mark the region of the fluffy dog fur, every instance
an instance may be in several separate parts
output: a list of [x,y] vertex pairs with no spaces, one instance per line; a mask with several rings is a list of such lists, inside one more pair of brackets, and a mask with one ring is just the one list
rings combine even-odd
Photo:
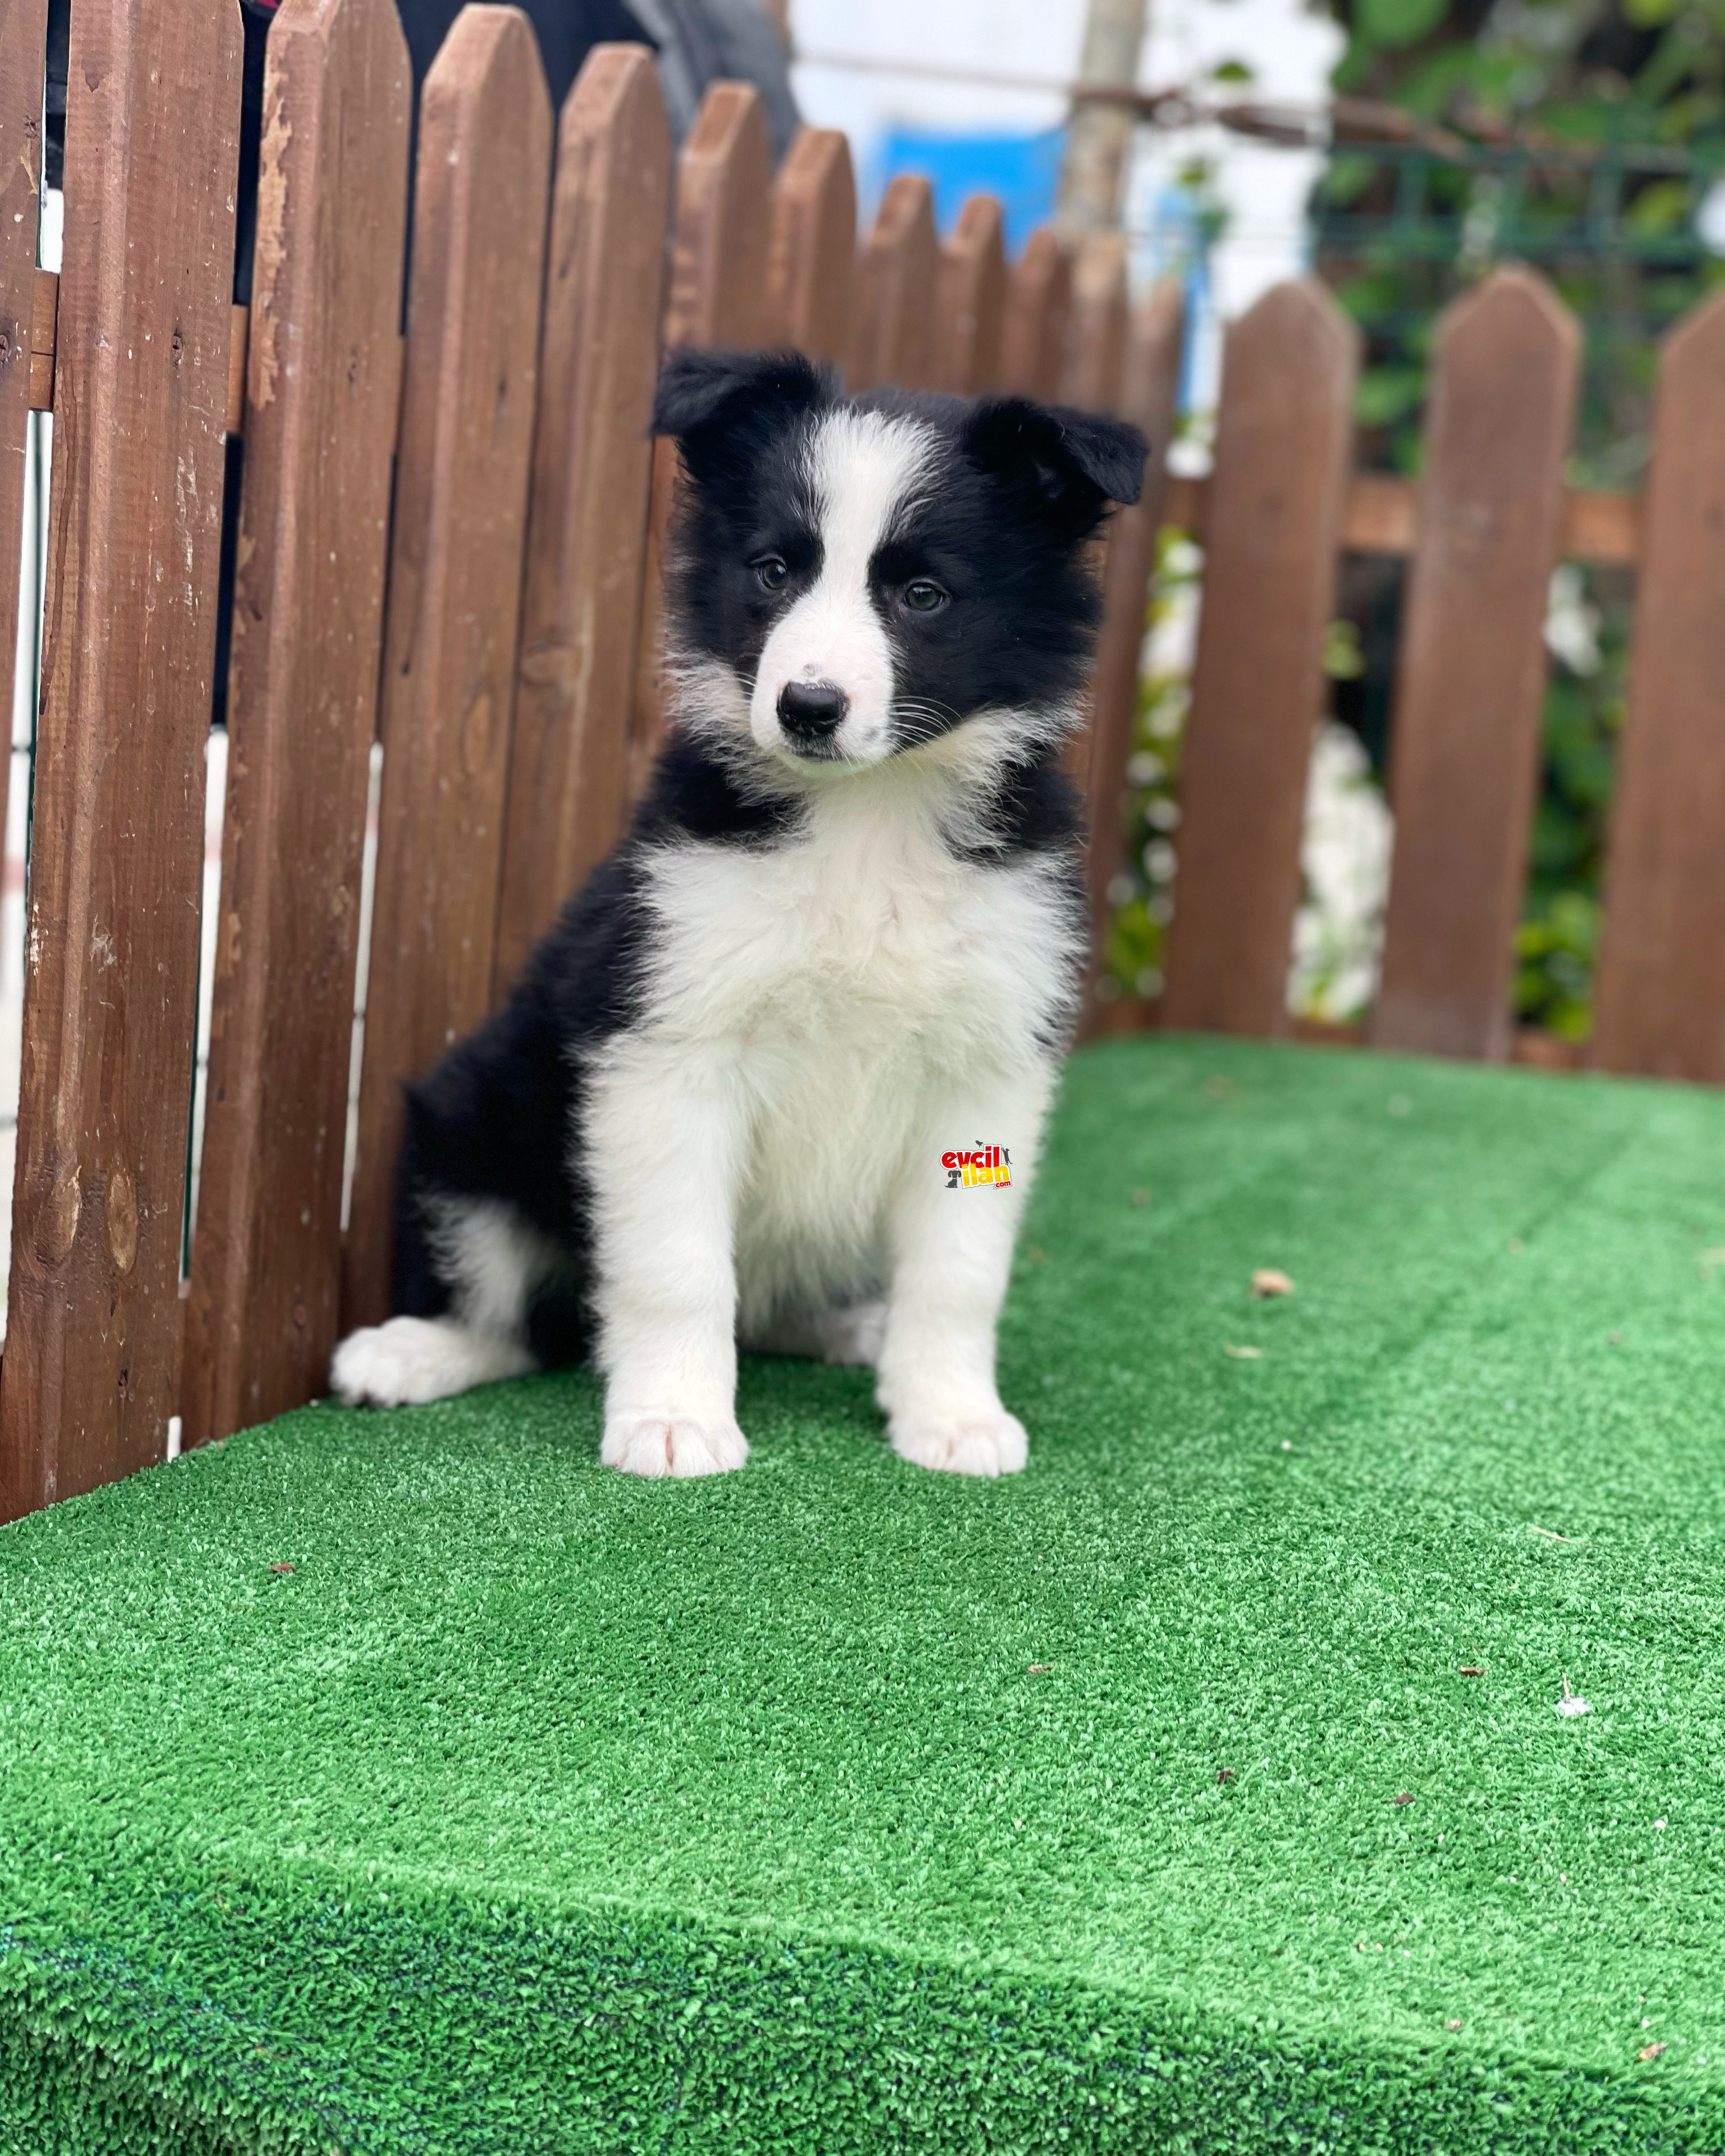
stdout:
[[[873,1364],[894,1450],[922,1466],[993,1476],[1024,1465],[1026,1437],[995,1389],[995,1328],[1016,1230],[1081,975],[1076,804],[1060,769],[1101,607],[1086,552],[1110,501],[1137,499],[1145,447],[1127,426],[1016,398],[840,398],[829,377],[798,357],[682,354],[666,364],[655,426],[678,440],[685,475],[670,589],[676,721],[628,836],[567,909],[505,1008],[410,1091],[398,1187],[394,1317],[341,1343],[332,1382],[347,1400],[420,1401],[592,1351],[607,1381],[602,1459],[629,1472],[691,1476],[741,1466],[748,1450],[733,1410],[737,1344]],[[1009,1187],[950,1188],[942,1153],[999,1145],[1012,1163]]]

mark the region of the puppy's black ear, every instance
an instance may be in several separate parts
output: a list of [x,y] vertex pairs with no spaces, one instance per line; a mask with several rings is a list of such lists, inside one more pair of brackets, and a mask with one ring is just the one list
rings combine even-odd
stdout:
[[700,483],[705,476],[747,459],[764,439],[793,418],[831,400],[834,392],[830,373],[795,352],[739,353],[679,350],[667,355],[660,375],[651,425],[651,433],[676,439],[691,475]]
[[1068,536],[1084,536],[1095,529],[1108,502],[1135,503],[1141,491],[1148,444],[1137,429],[1127,423],[1061,406],[1045,406],[1019,397],[979,399],[966,421],[963,445],[974,464],[1025,495]]

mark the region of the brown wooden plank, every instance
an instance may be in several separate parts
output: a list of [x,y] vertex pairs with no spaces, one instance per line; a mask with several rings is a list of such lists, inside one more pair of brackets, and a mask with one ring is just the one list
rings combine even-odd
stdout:
[[1167,482],[1167,454],[1173,430],[1184,331],[1183,297],[1179,281],[1169,279],[1153,286],[1143,300],[1132,325],[1121,408],[1144,433],[1151,445],[1140,502],[1117,512],[1111,528],[1105,590],[1105,613],[1091,690],[1087,877],[1091,906],[1091,957],[1086,1024],[1094,1023],[1094,988],[1110,912],[1108,887],[1124,864],[1126,837],[1122,800],[1137,720],[1142,653],[1158,534],[1163,521]]
[[1635,563],[1640,547],[1640,503],[1634,495],[1570,489],[1565,495],[1560,557],[1618,567]]
[[1350,552],[1404,556],[1412,553],[1417,541],[1419,504],[1417,487],[1408,480],[1380,472],[1356,474],[1349,486],[1344,518],[1343,547]]
[[1127,239],[1119,232],[1095,232],[1082,237],[1074,259],[1064,370],[1060,393],[1063,401],[1083,409],[1111,413],[1119,408],[1127,356],[1128,330]]
[[1608,856],[1604,933],[1597,987],[1594,1061],[1604,1069],[1725,1083],[1725,294],[1695,311],[1666,340],[1658,377],[1626,721],[1621,742]]
[[856,233],[855,190],[848,140],[841,131],[804,127],[794,137],[773,187],[768,275],[769,296],[764,336],[769,343],[789,346],[815,360],[841,364],[849,345]]
[[1192,706],[1183,757],[1180,829],[1163,1011],[1168,1025],[1272,1036],[1287,1030],[1286,983],[1293,920],[1298,901],[1305,785],[1312,737],[1323,705],[1322,644],[1333,602],[1335,564],[1347,480],[1358,337],[1327,291],[1305,280],[1273,288],[1229,332],[1206,526],[1206,569]]
[[978,194],[966,199],[952,230],[941,247],[937,290],[932,387],[960,395],[973,396],[993,387],[999,374],[1007,285],[1002,207],[993,196]]
[[370,751],[375,728],[392,465],[398,416],[411,72],[393,0],[284,0],[267,43],[251,340],[242,418],[247,438],[228,708],[230,747],[206,1110],[182,1408],[187,1445],[226,1435],[322,1392],[339,1317],[341,1192],[357,918]]
[[[708,90],[678,161],[670,276],[664,334],[665,346],[743,350],[759,347],[768,334],[768,283],[771,158],[760,97],[749,85],[718,81]],[[674,501],[677,468],[675,446],[665,439],[655,444],[648,561],[644,579],[641,627],[631,728],[631,791],[639,791],[657,753],[665,722],[662,591],[664,549]]]
[[29,395],[32,409],[48,411],[52,409],[59,286],[59,273],[39,269],[35,271],[30,335]]
[[[19,624],[20,578],[28,427],[35,370],[35,321],[40,274],[36,268],[41,178],[41,127],[47,0],[9,0],[0,15],[0,680],[11,683]],[[0,755],[0,834],[5,830],[11,757]]]
[[939,255],[933,221],[932,192],[927,178],[909,173],[896,176],[885,192],[873,228],[864,244],[856,264],[857,300],[845,382],[852,394],[860,394],[886,384],[914,390],[931,386],[935,363],[933,321]]
[[198,0],[81,0],[71,22],[66,130],[66,213],[54,433],[49,601],[37,762],[8,1335],[0,1383],[0,1513],[9,1516],[94,1486],[162,1456],[175,1400],[182,1218],[193,1054],[206,740],[209,726],[222,501],[242,44],[237,13]]
[[501,850],[506,795],[550,177],[552,114],[536,42],[526,18],[513,8],[470,5],[458,18],[426,79],[420,108],[403,396],[388,600],[382,712],[384,758],[356,1168],[346,1255],[343,1323],[376,1322],[389,1307],[394,1166],[400,1132],[402,1088],[485,1016],[491,1004]]
[[1021,255],[1009,270],[998,384],[1003,391],[1045,399],[1058,398],[1065,371],[1067,319],[1070,300],[1072,264],[1065,244],[1052,228],[1043,227],[1032,233]]
[[645,47],[612,44],[594,49],[566,101],[560,126],[523,594],[523,610],[499,912],[495,988],[506,989],[568,896],[619,835],[629,797],[628,706],[638,646],[652,458],[649,431],[656,370],[670,173],[670,139],[654,60]]
[[1438,328],[1427,421],[1418,545],[1409,573],[1391,741],[1391,795],[1396,829],[1382,975],[1370,1031],[1378,1045],[1434,1053],[1501,1059],[1509,1048],[1512,937],[1522,902],[1547,665],[1543,632],[1551,569],[1558,557],[1563,507],[1562,470],[1569,446],[1580,345],[1574,319],[1532,272],[1507,268],[1450,309]]

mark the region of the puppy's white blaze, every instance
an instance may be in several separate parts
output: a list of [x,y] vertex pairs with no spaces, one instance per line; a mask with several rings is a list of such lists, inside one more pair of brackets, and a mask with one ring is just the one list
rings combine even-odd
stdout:
[[855,761],[877,761],[891,752],[891,708],[896,686],[891,648],[870,593],[869,569],[873,556],[927,480],[939,445],[932,431],[913,422],[876,413],[840,410],[824,418],[810,436],[806,472],[817,508],[823,560],[816,580],[775,624],[763,647],[751,705],[751,731],[761,747],[783,751],[788,746],[777,714],[780,694],[789,682],[832,682],[846,694],[850,706],[833,742],[840,755]]

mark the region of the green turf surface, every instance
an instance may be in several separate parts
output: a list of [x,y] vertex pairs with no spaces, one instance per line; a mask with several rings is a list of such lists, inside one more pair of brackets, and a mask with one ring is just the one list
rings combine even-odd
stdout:
[[[1029,1471],[997,1485],[924,1474],[886,1453],[864,1374],[757,1361],[742,1381],[749,1467],[704,1484],[644,1484],[599,1470],[591,1384],[547,1377],[394,1415],[316,1408],[0,1533],[0,2149],[97,2156],[225,2150],[783,2152],[806,2156],[895,2150],[1718,2151],[1725,2118],[1725,1096],[1178,1040],[1093,1050],[1071,1068],[1004,1332],[1003,1389],[1032,1434]],[[1292,1301],[1254,1304],[1250,1275],[1270,1265],[1295,1277]],[[1558,1717],[1564,1677],[1593,1712]]]

